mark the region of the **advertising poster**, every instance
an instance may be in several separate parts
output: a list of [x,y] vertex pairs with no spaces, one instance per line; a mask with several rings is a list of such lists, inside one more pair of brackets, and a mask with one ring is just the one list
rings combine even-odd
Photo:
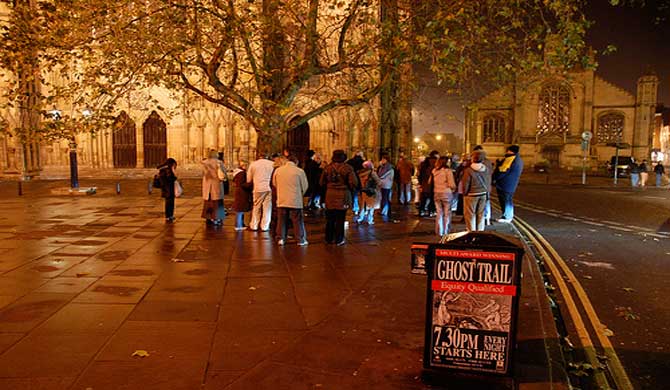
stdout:
[[427,261],[429,254],[429,244],[424,244],[416,243],[411,245],[411,273],[418,274],[426,274],[426,267]]
[[518,289],[514,281],[518,277],[515,273],[516,253],[474,251],[466,250],[435,249],[435,257],[432,265],[430,287],[430,325],[431,337],[428,352],[430,367],[440,367],[506,374],[510,363],[509,352],[512,345],[512,322],[515,317],[514,304]]

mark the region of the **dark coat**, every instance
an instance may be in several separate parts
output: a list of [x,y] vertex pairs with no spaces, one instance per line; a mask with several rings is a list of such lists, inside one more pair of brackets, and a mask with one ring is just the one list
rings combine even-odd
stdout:
[[358,188],[358,179],[351,165],[345,163],[333,162],[325,168],[320,180],[320,185],[326,188],[326,195],[325,199],[326,209],[333,210],[345,210],[351,207],[352,203],[352,191]]
[[174,184],[177,178],[173,171],[170,167],[166,166],[162,166],[159,171],[159,178],[161,185],[161,196],[164,198],[175,198]]
[[247,183],[246,175],[246,171],[242,170],[234,176],[233,181],[234,187],[235,185],[234,200],[232,205],[232,209],[237,212],[249,212],[252,208],[252,183]]
[[305,161],[305,166],[304,170],[307,177],[308,183],[308,189],[307,196],[318,194],[322,191],[321,190],[319,181],[323,170],[321,168],[319,163],[311,159]]
[[[517,187],[523,168],[523,161],[519,155],[511,155],[506,157],[496,168],[493,179],[494,180],[496,189],[510,193],[514,193]],[[514,158],[511,164],[506,164],[508,159]]]
[[398,182],[401,184],[407,184],[411,183],[411,179],[414,173],[414,166],[409,160],[405,158],[400,158],[397,164]]
[[420,184],[422,188],[422,192],[431,192],[429,189],[430,185],[430,181],[431,175],[436,163],[437,159],[434,157],[428,157],[420,164],[419,169],[418,179]]

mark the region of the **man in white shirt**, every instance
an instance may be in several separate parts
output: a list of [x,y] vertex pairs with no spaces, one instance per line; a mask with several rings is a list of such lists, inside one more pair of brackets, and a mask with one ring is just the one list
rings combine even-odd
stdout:
[[297,160],[295,156],[289,155],[286,164],[276,169],[272,181],[277,192],[278,230],[277,235],[279,236],[278,245],[285,245],[287,236],[288,224],[289,219],[293,222],[293,226],[296,238],[299,246],[304,246],[308,244],[306,237],[304,226],[303,209],[303,199],[308,187],[308,181],[305,173],[301,168],[297,167]]
[[271,218],[272,206],[272,200],[270,183],[274,167],[274,162],[262,156],[250,164],[247,173],[247,183],[253,183],[253,203],[252,216],[249,229],[253,231],[259,230],[259,223],[261,231],[269,231]]

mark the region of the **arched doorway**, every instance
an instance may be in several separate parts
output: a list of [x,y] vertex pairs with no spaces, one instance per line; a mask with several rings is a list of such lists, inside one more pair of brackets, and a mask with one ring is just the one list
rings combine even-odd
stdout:
[[134,122],[125,111],[122,111],[114,121],[112,137],[113,147],[113,159],[115,168],[135,168],[137,163],[136,127]]
[[[291,153],[297,157],[300,164],[302,164],[310,147],[310,129],[309,124],[306,122],[287,132],[285,147],[288,148]],[[290,122],[295,123],[301,118],[297,117]]]
[[165,123],[156,111],[152,111],[148,118],[143,125],[143,132],[144,144],[143,148],[144,152],[144,167],[147,168],[155,167],[163,163],[167,158],[167,132]]

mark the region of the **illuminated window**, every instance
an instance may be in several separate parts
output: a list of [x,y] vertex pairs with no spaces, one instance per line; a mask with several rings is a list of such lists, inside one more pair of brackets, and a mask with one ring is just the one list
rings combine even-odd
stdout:
[[624,115],[619,113],[609,113],[600,116],[598,120],[598,125],[596,134],[597,142],[603,144],[621,142],[623,136],[624,120]]
[[537,134],[542,136],[545,135],[562,135],[569,131],[570,105],[570,92],[566,86],[558,83],[544,85],[539,96],[539,107],[537,129]]
[[510,143],[508,131],[507,130],[505,118],[502,115],[489,115],[484,118],[483,125],[483,143],[491,142]]

